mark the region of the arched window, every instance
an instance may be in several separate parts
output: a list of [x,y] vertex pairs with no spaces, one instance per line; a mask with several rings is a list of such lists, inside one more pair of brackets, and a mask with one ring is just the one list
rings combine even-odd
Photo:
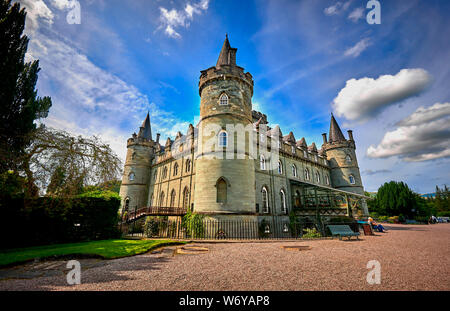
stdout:
[[228,105],[228,96],[226,94],[222,94],[220,98],[220,105]]
[[221,131],[218,136],[218,143],[219,147],[226,147],[227,145],[227,132],[225,131]]
[[266,161],[264,156],[262,155],[260,155],[260,169],[262,170],[266,170]]
[[292,167],[292,171],[293,177],[298,177],[298,175],[297,168],[295,164],[293,164]]
[[278,161],[278,172],[279,174],[283,174],[283,170],[281,161]]
[[304,150],[303,153],[304,158],[307,159],[308,158],[308,154],[306,150]]
[[330,180],[328,175],[325,176],[326,180],[326,184],[329,185],[330,185]]
[[186,187],[185,186],[183,193],[183,205],[182,205],[184,209],[187,209],[189,206],[189,189]]
[[217,202],[220,203],[226,203],[227,199],[227,185],[226,181],[222,178],[220,178],[217,182],[216,186],[217,190]]
[[191,166],[191,161],[192,160],[188,159],[186,161],[186,172],[190,172]]
[[316,176],[316,182],[319,183],[320,183],[320,175],[318,171],[317,170],[315,174]]
[[129,177],[129,181],[134,181],[135,179],[135,174],[132,172],[131,172],[128,177]]
[[287,213],[286,201],[286,197],[285,193],[283,189],[281,189],[280,194],[281,205],[281,209],[282,213]]
[[170,207],[175,207],[176,193],[174,189],[171,191],[170,198]]
[[315,162],[318,162],[318,156],[316,155],[314,156]]
[[309,171],[306,167],[304,171],[305,176],[305,180],[310,180],[310,176]]
[[352,163],[352,159],[350,155],[346,155],[345,160],[345,161],[347,164],[351,164]]
[[355,177],[352,175],[350,175],[349,178],[350,184],[355,184],[356,182],[355,181]]
[[155,182],[157,179],[157,172],[155,169],[154,178]]
[[160,201],[159,203],[160,207],[163,207],[165,203],[165,196],[164,192],[161,192],[160,197]]
[[268,192],[265,186],[264,188],[263,186],[262,191],[262,209],[263,213],[269,213]]
[[178,175],[178,166],[179,168],[178,163],[175,163],[173,171],[173,175],[176,176]]
[[133,152],[132,157],[131,155],[131,160],[136,160],[136,152]]
[[265,142],[265,134],[261,133],[260,136],[260,140],[261,142]]
[[162,176],[164,180],[167,176],[167,172],[168,170],[166,165],[163,170],[163,176]]
[[296,147],[295,146],[291,146],[292,155],[293,154],[297,153],[296,152]]
[[124,210],[127,211],[129,210],[130,199],[127,197],[125,200]]

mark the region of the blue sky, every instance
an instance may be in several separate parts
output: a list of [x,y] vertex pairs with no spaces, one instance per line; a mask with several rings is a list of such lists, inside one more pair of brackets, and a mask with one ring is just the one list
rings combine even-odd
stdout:
[[186,132],[189,123],[196,124],[199,112],[198,80],[200,71],[214,65],[227,32],[232,46],[238,48],[237,63],[253,75],[255,83],[253,107],[268,115],[269,125],[279,124],[284,134],[292,130],[297,140],[305,136],[308,145],[315,141],[319,147],[322,142],[321,134],[328,131],[331,111],[335,115],[345,134],[347,129],[354,130],[360,169],[366,190],[375,191],[383,182],[392,180],[405,181],[419,193],[433,192],[435,185],[449,184],[450,130],[450,39],[450,2],[443,0],[381,1],[381,24],[369,25],[366,20],[368,0],[252,1],[183,0],[179,1],[117,0],[80,0],[81,24],[69,24],[66,17],[74,8],[74,0],[19,0],[28,10],[26,34],[31,38],[27,59],[40,59],[41,71],[38,82],[39,96],[52,96],[53,106],[45,124],[77,134],[101,136],[123,159],[126,151],[126,139],[137,130],[148,110],[151,115],[153,133],[161,132],[163,141],[169,136],[173,138],[177,131]]

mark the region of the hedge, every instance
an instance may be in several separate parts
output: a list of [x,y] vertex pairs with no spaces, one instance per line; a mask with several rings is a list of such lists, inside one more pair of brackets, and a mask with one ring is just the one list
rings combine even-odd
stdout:
[[66,243],[115,238],[119,237],[120,233],[117,227],[120,202],[119,197],[84,197],[62,198],[44,197],[35,199],[13,198],[4,197],[0,198],[0,213],[2,221],[0,228],[1,240],[0,249],[60,243]]

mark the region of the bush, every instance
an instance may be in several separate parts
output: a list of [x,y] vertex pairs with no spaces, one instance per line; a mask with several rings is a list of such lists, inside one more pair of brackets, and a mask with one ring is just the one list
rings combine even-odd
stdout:
[[[4,197],[0,199],[0,215],[6,220],[0,228],[0,233],[2,237],[0,248],[12,248],[59,243],[79,242],[84,241],[116,238],[120,236],[118,228],[118,211],[120,204],[120,199],[111,196],[101,197],[90,197],[84,196],[80,197],[63,198],[45,197],[31,199]],[[20,226],[20,230],[16,229]]]
[[183,217],[181,226],[186,229],[186,234],[191,237],[194,238],[201,238],[204,236],[205,232],[205,227],[203,222],[204,216],[204,215],[197,214],[193,213],[189,210],[188,210],[186,215],[184,216]]
[[302,231],[304,231],[302,238],[320,238],[321,236],[320,232],[315,228],[306,228]]
[[442,211],[437,213],[437,217],[450,217],[450,211]]

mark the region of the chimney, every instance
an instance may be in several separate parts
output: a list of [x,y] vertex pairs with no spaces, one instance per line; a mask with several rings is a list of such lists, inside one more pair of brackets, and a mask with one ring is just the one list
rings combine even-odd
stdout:
[[353,137],[353,131],[352,130],[348,130],[348,132],[349,140],[353,141],[354,140]]
[[326,144],[327,142],[327,134],[325,133],[322,134],[323,138],[323,143]]
[[156,143],[159,144],[160,134],[161,133],[157,133]]

